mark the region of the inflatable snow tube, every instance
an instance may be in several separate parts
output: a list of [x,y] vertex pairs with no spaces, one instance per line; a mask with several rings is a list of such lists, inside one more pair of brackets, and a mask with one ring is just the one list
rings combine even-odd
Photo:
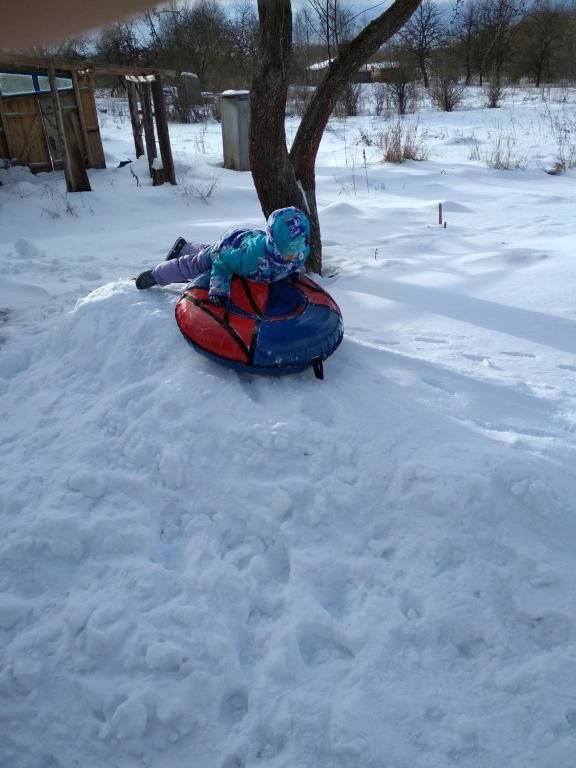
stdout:
[[232,278],[230,302],[226,309],[208,303],[209,273],[199,276],[186,290],[177,302],[175,311],[177,323],[183,335],[198,352],[229,367],[246,372],[269,375],[281,375],[299,372],[312,365],[318,378],[322,378],[322,362],[336,350],[343,337],[342,315],[337,305],[327,292],[305,275],[269,283],[256,282],[237,276]]

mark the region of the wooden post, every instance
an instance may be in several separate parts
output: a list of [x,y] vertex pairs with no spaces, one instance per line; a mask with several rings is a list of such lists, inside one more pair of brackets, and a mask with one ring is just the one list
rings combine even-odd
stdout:
[[52,100],[55,113],[58,137],[60,145],[64,170],[68,192],[85,191],[91,191],[90,185],[80,150],[73,135],[70,138],[73,143],[72,152],[67,138],[66,129],[62,111],[60,98],[57,87],[54,65],[49,63],[48,71]]
[[75,99],[77,107],[82,139],[84,146],[84,151],[86,159],[86,167],[89,168],[94,167],[89,138],[83,107],[77,72],[72,69],[72,76]]
[[147,82],[138,83],[142,113],[147,155],[149,167],[152,175],[152,169],[154,160],[157,156],[156,143],[155,138],[151,99],[149,86]]
[[83,75],[84,82],[84,96],[82,93],[82,86],[79,79],[80,92],[82,101],[82,107],[89,140],[90,152],[92,167],[99,169],[106,169],[106,163],[99,125],[95,96],[95,82],[93,70]]
[[87,157],[83,149],[84,140],[82,134],[79,116],[75,109],[64,109],[63,112],[65,133],[68,146],[68,152],[71,163],[72,173],[75,178],[82,179],[82,184],[87,183],[87,189],[83,187],[74,191],[90,191],[90,185],[86,171],[87,165]]
[[133,135],[136,155],[137,158],[145,154],[142,138],[142,123],[140,119],[138,105],[138,94],[134,83],[130,81],[126,82]]
[[3,110],[3,106],[1,96],[0,99],[0,127],[2,130],[4,139],[4,143],[6,148],[7,159],[10,160],[13,155],[11,148],[10,138],[8,132],[8,121],[5,115]]
[[152,92],[158,137],[159,144],[163,168],[164,176],[172,185],[176,185],[176,180],[168,127],[164,96],[160,75],[156,74],[155,79],[152,83]]

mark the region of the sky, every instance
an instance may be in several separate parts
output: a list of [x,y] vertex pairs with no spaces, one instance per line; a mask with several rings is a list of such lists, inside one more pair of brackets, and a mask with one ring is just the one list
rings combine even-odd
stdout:
[[[274,378],[233,371],[201,355],[186,342],[173,320],[184,284],[137,292],[133,277],[161,261],[177,236],[210,243],[231,227],[264,225],[250,174],[223,169],[220,124],[170,125],[178,185],[151,186],[144,158],[134,162],[131,132],[126,103],[103,97],[98,108],[108,169],[89,171],[92,192],[67,195],[62,174],[34,175],[17,166],[0,172],[0,515],[0,766],[4,768],[174,768],[206,766],[217,768],[559,768],[572,765],[576,739],[576,571],[575,458],[576,346],[574,172],[550,173],[574,158],[574,90],[561,88],[507,90],[501,108],[489,110],[479,89],[469,89],[460,108],[449,114],[435,111],[425,98],[404,121],[375,114],[376,92],[366,87],[360,117],[329,120],[317,161],[317,189],[325,271],[313,277],[342,309],[345,339],[324,364],[323,382],[310,371]],[[417,140],[421,161],[384,162],[382,150],[394,129]],[[287,136],[293,138],[299,120],[288,117]]]

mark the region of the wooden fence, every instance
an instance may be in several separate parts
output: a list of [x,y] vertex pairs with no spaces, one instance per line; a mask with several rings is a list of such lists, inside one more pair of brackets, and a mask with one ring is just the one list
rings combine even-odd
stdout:
[[[95,67],[83,62],[49,61],[26,57],[6,58],[0,54],[0,71],[34,75],[37,83],[39,74],[49,79],[49,89],[38,89],[31,93],[0,96],[0,156],[11,163],[29,166],[35,172],[64,169],[68,191],[89,191],[90,186],[86,168],[106,168],[94,93],[94,77],[97,73],[118,75],[126,78],[128,90],[136,156],[144,154],[142,138],[144,132],[150,172],[154,184],[176,183],[160,73],[138,68],[106,66]],[[57,78],[69,78],[71,88],[58,87]],[[154,121],[156,125],[161,162],[155,162],[157,155]]]

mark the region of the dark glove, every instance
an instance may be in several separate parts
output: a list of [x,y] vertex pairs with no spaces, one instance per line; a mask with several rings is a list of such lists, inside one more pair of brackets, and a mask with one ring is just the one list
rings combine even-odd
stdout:
[[213,294],[209,296],[209,303],[215,306],[222,307],[220,308],[226,309],[228,305],[229,297],[223,294]]
[[155,279],[151,269],[140,274],[136,279],[136,288],[140,290],[150,288],[158,284]]

